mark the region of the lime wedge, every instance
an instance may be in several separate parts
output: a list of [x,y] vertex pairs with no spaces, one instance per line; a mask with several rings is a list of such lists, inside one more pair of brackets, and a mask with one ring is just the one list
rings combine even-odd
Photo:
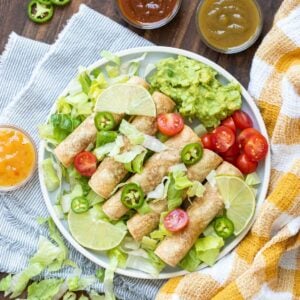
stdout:
[[118,246],[123,239],[127,232],[111,224],[100,219],[100,213],[97,207],[94,207],[87,212],[81,214],[77,214],[72,211],[71,210],[68,216],[69,229],[73,237],[84,247],[95,250],[100,251],[108,250]]
[[112,86],[103,91],[99,97],[96,103],[95,108],[96,111],[106,111],[118,114],[139,115],[155,117],[156,115],[156,107],[151,95],[148,90],[141,86],[133,84],[127,83],[120,83]]
[[246,184],[244,180],[240,178],[235,176],[225,175],[216,176],[217,186],[225,204],[226,212],[227,217],[233,222],[235,227],[234,234],[237,235],[243,231],[250,221],[255,211],[255,197],[253,192],[250,187]]

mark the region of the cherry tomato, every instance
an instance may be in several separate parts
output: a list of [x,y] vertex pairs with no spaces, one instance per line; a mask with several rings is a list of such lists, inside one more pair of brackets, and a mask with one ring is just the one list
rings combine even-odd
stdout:
[[258,161],[263,159],[267,155],[268,149],[268,145],[267,141],[265,137],[259,133],[251,136],[246,143],[244,147],[244,151],[247,156],[253,161]]
[[157,120],[158,128],[161,133],[168,136],[173,136],[179,133],[183,129],[184,125],[184,121],[180,114],[176,113],[166,113],[158,115]]
[[86,151],[85,151],[76,155],[74,161],[74,165],[77,171],[83,176],[87,176],[89,177],[93,175],[97,168],[97,159],[95,155],[90,152]]
[[176,232],[181,230],[188,225],[189,218],[187,214],[184,210],[180,209],[176,209],[172,211],[164,218],[164,225],[166,229],[172,232]]
[[212,136],[211,138],[214,149],[219,152],[222,153],[226,152],[235,142],[235,135],[233,131],[229,128],[224,126],[219,126],[212,132]]
[[240,154],[236,161],[235,165],[236,165],[243,174],[248,174],[256,171],[258,164],[257,162],[251,161],[245,153],[241,154]]
[[224,156],[223,159],[228,162],[234,165],[236,164],[237,156]]
[[256,129],[252,128],[246,128],[248,129],[244,129],[238,136],[237,139],[237,143],[240,149],[243,149],[246,143],[252,135],[259,134],[260,134]]
[[225,126],[229,128],[234,132],[236,132],[236,126],[232,117],[230,117],[226,118],[226,119],[222,121],[221,125]]
[[225,157],[237,157],[237,156],[240,152],[240,150],[238,144],[235,142],[226,152],[222,153],[222,156]]
[[212,150],[214,150],[214,149],[211,138],[212,135],[209,133],[205,134],[201,137],[201,140],[203,147],[204,148]]
[[253,127],[253,123],[250,117],[246,112],[240,111],[236,111],[232,116],[232,117],[237,128],[241,129],[242,130],[248,128]]

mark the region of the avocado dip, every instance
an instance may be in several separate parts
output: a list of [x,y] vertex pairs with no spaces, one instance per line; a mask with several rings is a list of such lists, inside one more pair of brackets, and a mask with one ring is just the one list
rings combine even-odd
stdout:
[[157,68],[155,72],[149,79],[152,90],[159,90],[173,99],[177,103],[177,107],[180,113],[184,116],[191,119],[196,118],[207,128],[217,127],[223,119],[230,115],[235,111],[241,108],[242,102],[240,85],[236,82],[230,82],[227,84],[222,84],[217,78],[218,73],[212,68],[200,62],[179,55],[177,58],[169,58],[159,61],[156,66]]

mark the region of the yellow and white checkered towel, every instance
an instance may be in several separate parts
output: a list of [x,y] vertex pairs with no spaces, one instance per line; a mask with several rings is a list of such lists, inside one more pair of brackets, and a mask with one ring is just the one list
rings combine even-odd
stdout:
[[195,273],[169,280],[161,289],[157,296],[157,300],[177,300],[209,299],[228,300],[251,299],[260,300],[264,299],[285,300],[300,299],[300,0],[285,0],[276,15],[274,25],[258,50],[253,61],[249,91],[256,100],[265,121],[271,142],[272,165],[271,180],[267,198],[251,231],[235,250],[212,267]]

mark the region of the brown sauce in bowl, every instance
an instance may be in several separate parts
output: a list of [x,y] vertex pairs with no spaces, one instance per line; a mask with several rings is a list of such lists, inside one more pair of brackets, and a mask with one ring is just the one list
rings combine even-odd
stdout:
[[120,10],[123,15],[130,23],[137,24],[149,24],[158,23],[171,17],[171,16],[178,11],[179,5],[181,1],[175,0],[117,0]]

